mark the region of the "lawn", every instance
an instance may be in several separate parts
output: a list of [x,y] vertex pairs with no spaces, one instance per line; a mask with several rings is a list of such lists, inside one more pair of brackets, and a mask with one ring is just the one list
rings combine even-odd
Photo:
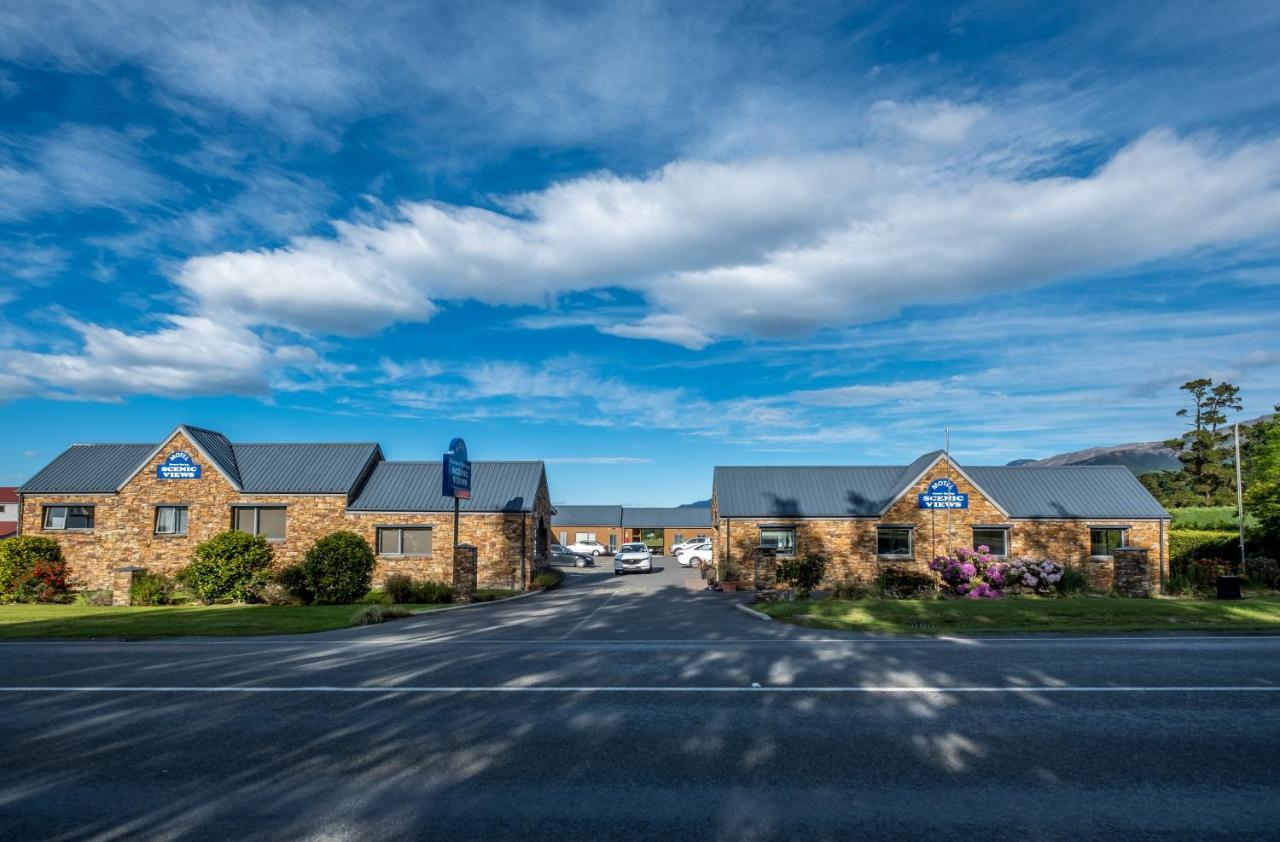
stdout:
[[1241,601],[1220,601],[1209,599],[1127,599],[1110,597],[1051,599],[1010,599],[983,601],[953,600],[885,600],[877,599],[800,601],[752,606],[777,619],[811,627],[868,632],[914,634],[1041,632],[1109,632],[1167,630],[1280,630],[1280,595],[1255,596]]
[[[362,605],[317,606],[215,605],[191,605],[146,607],[43,604],[0,605],[0,638],[96,637],[137,638],[200,635],[236,635],[295,634],[330,630],[349,627]],[[425,611],[447,607],[443,604],[421,605],[404,605],[411,611]]]

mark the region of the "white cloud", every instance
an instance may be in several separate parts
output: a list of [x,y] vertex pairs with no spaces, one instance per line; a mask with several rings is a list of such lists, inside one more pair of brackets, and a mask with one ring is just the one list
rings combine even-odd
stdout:
[[314,370],[319,362],[314,351],[289,345],[272,350],[251,330],[194,316],[169,316],[167,325],[151,332],[129,334],[120,330],[75,322],[69,324],[80,336],[82,348],[77,352],[7,350],[0,358],[5,369],[0,374],[12,380],[16,393],[70,398],[113,401],[138,393],[177,398],[221,394],[266,395],[275,387],[289,386],[278,378],[291,366]]
[[474,300],[496,305],[539,305],[567,293],[613,286],[641,292],[652,308],[640,321],[601,327],[613,335],[652,338],[700,349],[715,337],[800,335],[814,329],[889,318],[908,305],[951,302],[1274,236],[1280,224],[1280,143],[1273,141],[1228,146],[1203,137],[1189,139],[1155,131],[1134,142],[1089,176],[1013,177],[1006,173],[897,164],[865,151],[791,159],[773,158],[735,163],[678,161],[639,179],[600,174],[558,183],[542,191],[505,197],[502,212],[434,203],[404,204],[392,217],[373,222],[337,222],[334,238],[304,237],[279,250],[215,254],[188,261],[175,278],[209,312],[241,312],[256,320],[301,330],[352,334],[369,333],[399,321],[426,321],[441,300]]
[[974,104],[959,104],[943,101],[905,103],[883,100],[873,104],[868,111],[868,119],[877,130],[889,136],[903,136],[926,143],[955,144],[964,141],[978,123],[989,115],[989,111],[985,106]]

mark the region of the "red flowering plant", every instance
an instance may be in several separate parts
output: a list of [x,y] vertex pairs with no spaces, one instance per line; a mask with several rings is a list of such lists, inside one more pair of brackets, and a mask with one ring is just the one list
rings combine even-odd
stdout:
[[983,545],[973,549],[963,547],[957,548],[953,556],[938,556],[929,563],[929,567],[941,576],[943,595],[973,599],[987,599],[1000,598],[1007,583],[1007,565],[991,554],[989,547]]
[[61,559],[44,559],[35,561],[28,573],[17,585],[14,602],[54,603],[67,601],[71,590],[66,562]]

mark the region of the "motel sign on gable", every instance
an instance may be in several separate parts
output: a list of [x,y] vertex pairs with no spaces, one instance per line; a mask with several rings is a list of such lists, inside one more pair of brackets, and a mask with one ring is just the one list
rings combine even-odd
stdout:
[[968,493],[959,493],[953,480],[942,478],[930,482],[927,491],[918,495],[918,509],[968,509]]

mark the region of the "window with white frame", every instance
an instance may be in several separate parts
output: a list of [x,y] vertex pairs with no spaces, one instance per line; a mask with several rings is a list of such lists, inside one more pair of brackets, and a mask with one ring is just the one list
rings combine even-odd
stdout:
[[379,555],[413,557],[430,557],[432,553],[432,528],[417,526],[391,526],[377,528],[377,546]]
[[71,506],[46,506],[44,510],[43,529],[48,530],[60,531],[65,530],[90,530],[94,528],[94,507],[85,505],[73,505]]
[[994,556],[1003,557],[1008,557],[1009,535],[1009,527],[975,526],[972,531],[972,546],[975,550],[982,545],[988,547],[990,554]]
[[912,528],[903,526],[882,526],[877,528],[877,555],[884,557],[907,558],[913,557]]
[[262,535],[267,541],[284,541],[286,533],[286,508],[282,506],[242,506],[234,508],[233,523],[234,529],[256,535]]
[[163,505],[156,507],[155,532],[158,535],[185,536],[187,532],[188,522],[188,508],[184,506],[171,506]]
[[795,527],[771,526],[761,526],[760,531],[760,545],[774,547],[780,557],[795,556]]
[[596,533],[592,532],[579,532],[575,534],[575,543],[590,542],[596,542]]

